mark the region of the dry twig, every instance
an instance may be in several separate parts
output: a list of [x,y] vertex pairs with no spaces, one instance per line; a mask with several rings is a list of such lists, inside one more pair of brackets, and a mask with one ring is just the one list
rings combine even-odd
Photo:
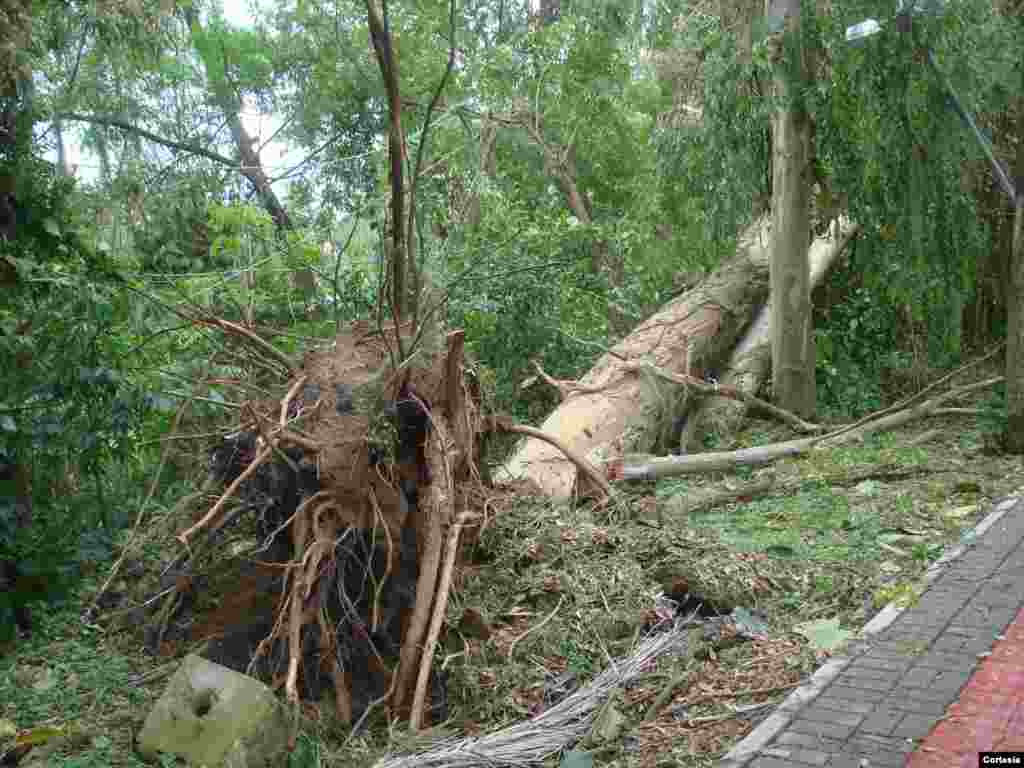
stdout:
[[553,619],[558,612],[564,600],[565,595],[561,595],[558,602],[553,610],[542,621],[528,629],[514,639],[509,646],[507,657],[511,659],[517,644],[532,633],[540,629]]

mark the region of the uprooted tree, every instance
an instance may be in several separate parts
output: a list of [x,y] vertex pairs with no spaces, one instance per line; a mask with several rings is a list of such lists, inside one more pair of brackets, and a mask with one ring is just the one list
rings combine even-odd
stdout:
[[[247,664],[283,684],[289,701],[318,696],[325,682],[333,686],[337,712],[346,722],[380,702],[408,713],[417,724],[422,715],[430,659],[444,605],[441,563],[443,537],[455,542],[472,506],[470,495],[476,487],[479,422],[474,386],[463,377],[461,332],[421,340],[414,355],[398,368],[392,364],[391,327],[382,333],[365,325],[351,328],[327,350],[309,352],[293,374],[284,398],[246,404],[241,428],[214,454],[214,476],[228,486],[216,504],[178,539],[197,556],[242,509],[258,509],[264,559],[275,564],[259,592],[280,595],[262,614],[215,637],[207,652],[210,658],[238,667],[237,648],[250,639],[259,643]],[[452,547],[442,568],[451,576]],[[229,508],[227,503],[237,492],[243,503]]]
[[[543,429],[531,429],[482,412],[479,386],[466,366],[463,333],[358,322],[296,363],[245,327],[203,314],[188,319],[233,336],[278,379],[281,395],[243,402],[237,427],[214,451],[210,478],[225,489],[178,538],[185,548],[167,570],[167,590],[157,608],[150,639],[156,646],[175,636],[206,644],[206,657],[259,676],[282,688],[292,705],[331,692],[340,720],[361,722],[378,707],[419,727],[426,719],[443,719],[443,682],[433,665],[464,530],[480,526],[489,493],[479,471],[484,436],[491,430],[515,431],[528,437],[520,454],[545,448],[548,460],[521,463],[545,492],[558,496],[572,489],[604,500],[617,479],[655,479],[682,472],[727,470],[833,445],[933,412],[958,391],[890,414],[858,429],[830,433],[755,397],[756,364],[769,346],[763,327],[766,284],[761,221],[747,233],[737,257],[688,294],[664,308],[604,358],[581,384],[558,382],[568,398]],[[732,453],[659,458],[635,455],[638,436],[651,435],[671,412],[657,405],[652,382],[668,383],[688,406],[722,397],[783,420],[804,436],[787,443]],[[230,586],[218,609],[190,623],[180,609],[200,596],[205,579],[221,578]],[[832,237],[811,249],[815,282],[857,229],[841,221]],[[747,376],[726,387],[705,381],[695,366],[719,366],[739,339],[737,365]],[[224,558],[225,538],[252,522],[258,534]]]
[[[478,386],[465,375],[463,332],[442,333],[429,306],[420,313],[406,281],[413,259],[415,189],[431,115],[454,63],[455,3],[450,4],[451,45],[447,69],[431,102],[406,196],[404,170],[406,156],[397,65],[385,8],[366,0],[371,37],[388,96],[391,201],[387,269],[382,276],[376,323],[353,324],[325,349],[312,349],[298,364],[249,328],[199,310],[179,309],[184,320],[234,337],[240,354],[280,386],[281,396],[244,401],[235,430],[214,449],[207,489],[220,484],[224,490],[178,538],[185,549],[164,571],[162,599],[153,601],[148,640],[155,649],[173,638],[205,643],[205,656],[241,671],[254,672],[284,688],[289,703],[316,699],[331,688],[338,717],[348,723],[380,706],[408,717],[414,730],[426,718],[432,660],[444,614],[461,528],[472,520],[479,486],[480,423]],[[184,615],[212,578],[230,585],[217,608],[193,622]],[[254,521],[258,537],[227,558],[220,553],[226,538]],[[413,274],[412,290],[422,287]]]
[[[211,478],[224,488],[179,537],[185,550],[167,570],[168,582],[151,638],[156,644],[182,630],[190,640],[207,641],[206,656],[238,669],[258,672],[284,689],[293,705],[332,689],[337,713],[344,721],[361,721],[377,707],[408,716],[413,727],[438,714],[427,702],[442,684],[432,665],[463,530],[476,524],[485,492],[479,471],[483,436],[497,428],[525,435],[527,440],[505,467],[505,476],[532,480],[546,493],[564,498],[576,492],[607,498],[613,480],[732,468],[847,440],[755,397],[770,365],[767,246],[772,236],[763,218],[748,229],[735,256],[701,284],[661,309],[604,356],[581,382],[555,382],[538,366],[538,375],[561,388],[566,400],[537,431],[481,412],[479,391],[464,362],[462,332],[445,332],[424,319],[415,264],[415,187],[427,131],[425,127],[406,195],[406,160],[397,69],[384,12],[368,0],[372,42],[388,92],[391,203],[387,252],[377,323],[353,325],[324,348],[310,350],[298,364],[246,328],[202,313],[187,319],[233,336],[276,377],[270,387],[278,395],[242,402],[235,431],[215,450]],[[702,425],[735,424],[751,406],[784,420],[805,436],[788,444],[746,452],[660,460],[643,455],[671,423],[689,413],[684,441],[693,446]],[[224,580],[235,585],[218,611],[183,629],[176,615],[188,600],[202,597],[202,576],[223,562],[231,569]],[[819,280],[858,228],[841,219],[833,233],[814,242],[809,254],[811,285]],[[226,537],[248,519],[259,535],[231,553],[257,561],[238,572],[239,558],[222,558]],[[927,414],[943,401],[934,399],[894,418]],[[534,141],[549,149],[533,119]],[[443,79],[427,112],[427,124],[443,87]],[[710,380],[708,371],[725,372],[718,383]],[[454,59],[454,33],[448,72]]]

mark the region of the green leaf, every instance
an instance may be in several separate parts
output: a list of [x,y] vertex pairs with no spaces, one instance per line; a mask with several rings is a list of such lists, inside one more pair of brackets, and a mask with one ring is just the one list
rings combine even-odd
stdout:
[[818,651],[831,652],[843,646],[852,637],[852,632],[840,628],[839,619],[835,617],[830,619],[822,619],[804,623],[794,627],[795,632],[807,638],[812,648]]
[[47,217],[43,219],[42,224],[45,231],[52,236],[57,238],[61,237],[61,230],[56,220],[51,217]]

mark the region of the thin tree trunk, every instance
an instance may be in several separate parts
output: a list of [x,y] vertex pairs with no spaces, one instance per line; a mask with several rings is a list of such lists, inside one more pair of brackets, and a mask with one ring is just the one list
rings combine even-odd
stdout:
[[[404,188],[404,161],[405,147],[404,134],[401,123],[401,109],[402,105],[399,84],[398,60],[393,48],[391,35],[382,11],[375,0],[366,0],[370,36],[385,86],[389,107],[389,176],[391,188],[391,229],[390,268],[392,310],[396,327],[400,326],[407,309],[405,281],[406,273],[406,246]],[[396,338],[401,347],[400,337]]]
[[810,242],[809,194],[810,185],[812,128],[810,118],[803,105],[801,90],[808,76],[808,67],[800,39],[800,3],[785,11],[785,31],[774,42],[772,57],[775,74],[776,98],[779,104],[773,120],[773,237],[770,278],[773,319],[772,335],[773,396],[779,406],[808,418],[813,417],[816,402],[814,341],[812,331],[811,303],[807,248]]

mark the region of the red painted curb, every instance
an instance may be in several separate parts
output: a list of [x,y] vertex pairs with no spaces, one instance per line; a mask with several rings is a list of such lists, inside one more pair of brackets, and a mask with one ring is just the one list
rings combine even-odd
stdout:
[[1022,609],[962,690],[960,696],[905,763],[906,768],[976,768],[978,752],[1024,750],[1024,609]]

